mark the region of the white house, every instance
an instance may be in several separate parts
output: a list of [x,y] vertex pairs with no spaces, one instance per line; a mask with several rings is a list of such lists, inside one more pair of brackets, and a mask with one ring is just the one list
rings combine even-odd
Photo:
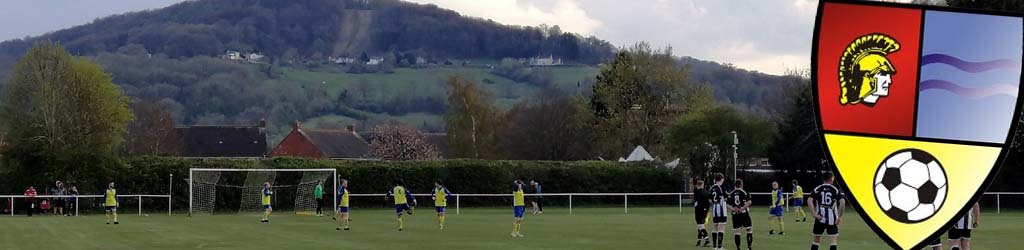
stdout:
[[246,60],[253,63],[257,63],[261,61],[265,56],[259,53],[250,53],[246,55]]
[[350,64],[355,62],[355,58],[346,57],[342,57],[334,58],[329,57],[329,61],[336,64]]
[[241,52],[229,50],[222,56],[224,59],[233,60],[242,60]]
[[367,61],[367,65],[370,66],[374,66],[379,65],[382,63],[384,63],[384,57],[380,56],[376,57],[372,57],[371,56],[370,61]]
[[546,58],[542,57],[535,57],[530,59],[529,61],[529,65],[532,66],[553,66],[562,65],[562,60],[559,58],[554,58],[552,54],[551,56],[549,53],[549,57]]

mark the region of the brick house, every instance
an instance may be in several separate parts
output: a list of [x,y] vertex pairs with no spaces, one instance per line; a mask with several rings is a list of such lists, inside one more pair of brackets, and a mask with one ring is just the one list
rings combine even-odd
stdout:
[[370,159],[369,144],[356,132],[353,125],[344,130],[320,129],[303,129],[300,122],[294,122],[292,131],[270,152],[269,157],[298,157],[328,159],[354,159],[361,160]]

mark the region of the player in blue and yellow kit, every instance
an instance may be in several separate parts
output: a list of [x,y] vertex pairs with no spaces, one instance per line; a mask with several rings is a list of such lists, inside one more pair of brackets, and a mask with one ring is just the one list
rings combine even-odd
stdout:
[[448,199],[451,195],[448,189],[444,186],[440,180],[434,182],[435,184],[434,193],[432,198],[435,204],[435,209],[437,213],[439,225],[439,228],[443,230],[444,226],[445,216],[445,211]]
[[796,208],[796,222],[806,222],[806,215],[803,208],[804,202],[804,192],[802,188],[798,183],[798,181],[794,179],[792,182],[793,186],[793,196],[791,205]]
[[271,197],[273,193],[271,190],[271,186],[269,182],[266,182],[263,184],[263,188],[261,192],[261,203],[263,206],[265,211],[261,220],[262,223],[269,223],[269,217],[272,212],[271,201]]
[[113,217],[113,224],[119,224],[118,220],[117,209],[116,189],[114,187],[114,183],[112,182],[108,184],[108,188],[105,193],[105,201],[104,205],[106,213],[106,217],[107,219],[106,224],[111,224],[111,214]]
[[412,216],[412,209],[409,204],[410,200],[413,205],[416,205],[416,201],[412,193],[404,187],[404,181],[400,180],[400,179],[395,181],[395,187],[389,192],[389,196],[394,197],[395,208],[398,222],[399,226],[398,231],[403,231],[404,226],[404,222],[402,213],[404,212]]
[[520,232],[521,226],[523,222],[523,218],[525,213],[525,200],[524,185],[522,181],[516,180],[513,187],[513,196],[514,202],[513,206],[514,218],[513,232],[511,234],[512,237],[525,237]]
[[[348,180],[342,178],[340,181],[341,184],[338,190],[336,199],[338,200],[338,208],[337,208],[339,216],[338,221],[338,226],[335,230],[350,230],[349,209],[349,193],[347,189],[348,185]],[[344,223],[344,227],[342,227],[342,223]]]
[[783,220],[784,209],[783,208],[785,204],[784,193],[780,186],[778,182],[774,181],[770,184],[772,185],[771,198],[771,204],[769,214],[769,234],[771,235],[775,234],[775,225],[778,224],[779,235],[784,235],[784,218]]

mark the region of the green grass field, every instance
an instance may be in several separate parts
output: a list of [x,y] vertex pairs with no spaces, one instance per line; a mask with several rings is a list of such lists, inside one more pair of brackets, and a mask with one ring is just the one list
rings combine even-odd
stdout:
[[[463,209],[461,216],[449,211],[445,230],[438,230],[432,209],[422,208],[406,219],[406,230],[398,233],[392,210],[353,210],[353,231],[336,231],[332,218],[275,214],[270,224],[260,224],[258,215],[223,215],[187,217],[183,215],[155,215],[143,217],[133,214],[121,215],[121,225],[105,225],[103,216],[64,217],[0,217],[0,249],[315,249],[496,249],[503,250],[526,249],[534,250],[543,249],[711,249],[693,247],[694,228],[691,209],[660,208],[632,208],[627,216],[621,208],[593,208],[577,209],[570,215],[567,210],[553,208],[538,216],[527,215],[523,231],[525,238],[511,238],[511,209]],[[1003,249],[1024,244],[1024,239],[1019,238],[1020,225],[1024,225],[1024,212],[1000,213],[983,213],[981,226],[973,235],[974,249]],[[768,236],[766,209],[754,210],[755,249],[809,249],[811,223],[792,222],[792,213],[787,213],[786,236]],[[844,249],[887,249],[886,245],[878,239],[856,215],[850,214],[841,228],[840,246]],[[734,247],[730,236],[725,242],[728,248]]]

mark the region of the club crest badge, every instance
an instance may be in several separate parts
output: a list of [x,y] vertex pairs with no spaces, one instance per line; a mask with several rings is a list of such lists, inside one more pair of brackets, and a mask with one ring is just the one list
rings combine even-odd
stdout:
[[824,0],[819,3],[812,54],[812,72],[817,123],[830,165],[864,221],[892,247],[898,249],[918,249],[942,234],[979,199],[1002,163],[1016,127],[1021,107],[1020,88],[1024,42],[1024,19],[1021,15],[940,7],[840,0]]

